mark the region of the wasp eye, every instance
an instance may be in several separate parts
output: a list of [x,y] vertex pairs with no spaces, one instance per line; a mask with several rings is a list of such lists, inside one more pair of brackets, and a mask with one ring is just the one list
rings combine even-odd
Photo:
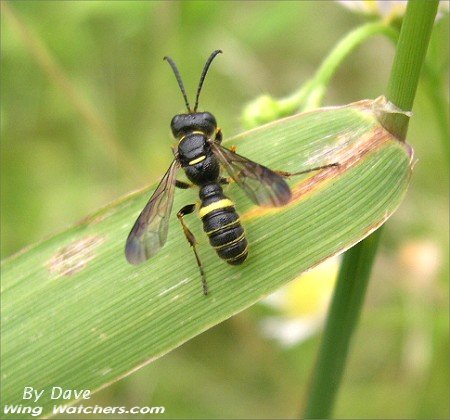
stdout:
[[186,129],[187,123],[185,114],[178,114],[173,117],[171,123],[171,129],[174,137],[178,137],[184,133]]

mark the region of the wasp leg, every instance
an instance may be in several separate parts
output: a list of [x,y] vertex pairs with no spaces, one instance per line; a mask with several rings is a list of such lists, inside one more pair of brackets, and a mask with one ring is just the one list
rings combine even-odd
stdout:
[[292,176],[300,175],[303,174],[319,170],[324,169],[331,167],[336,167],[341,165],[338,163],[331,163],[333,164],[329,164],[311,168],[306,169],[302,171],[296,172],[291,172],[281,171],[275,170],[274,172],[283,177],[288,178]]
[[182,226],[185,236],[193,250],[195,255],[198,267],[200,271],[203,289],[203,292],[205,296],[208,294],[208,286],[206,281],[206,277],[204,272],[203,267],[196,249],[196,241],[195,237],[184,222],[183,217],[194,212],[196,205],[194,204],[190,204],[183,207],[179,212],[178,210],[177,216]]
[[190,184],[182,181],[176,180],[175,186],[178,188],[183,189],[188,189],[194,186],[192,185],[194,184]]
[[215,138],[214,140],[220,144],[222,141],[222,132],[220,128],[217,128],[215,134]]
[[[221,143],[223,138],[222,136],[222,132],[220,128],[217,128],[215,133],[215,137],[214,140],[218,143],[220,144]],[[230,152],[231,150],[234,154],[236,152],[237,148],[237,146],[236,145],[232,145],[230,148]]]
[[228,177],[224,178],[226,177],[220,177],[219,179],[219,183],[223,185],[226,185],[231,183],[232,182],[232,178]]

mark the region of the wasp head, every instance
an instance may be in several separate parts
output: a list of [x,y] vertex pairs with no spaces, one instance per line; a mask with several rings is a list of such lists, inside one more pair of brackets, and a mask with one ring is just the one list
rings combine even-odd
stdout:
[[207,112],[202,112],[200,113],[195,113],[179,114],[174,116],[171,122],[171,129],[173,134],[175,138],[179,138],[195,131],[203,132],[207,137],[211,137],[215,132],[217,125],[215,117],[211,113]]

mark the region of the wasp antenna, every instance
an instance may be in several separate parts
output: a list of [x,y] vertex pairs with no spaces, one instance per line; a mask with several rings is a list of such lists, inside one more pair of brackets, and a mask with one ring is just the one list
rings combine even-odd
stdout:
[[201,91],[204,80],[212,61],[218,54],[223,52],[220,50],[215,50],[210,56],[206,62],[203,70],[201,75],[197,91],[194,109],[193,112],[196,112],[198,107],[199,96]]
[[170,57],[166,56],[163,58],[168,62],[172,69],[174,73],[177,80],[179,86],[184,98],[185,104],[189,113],[191,113],[192,112],[190,108],[190,107],[186,93],[181,76],[175,63]]

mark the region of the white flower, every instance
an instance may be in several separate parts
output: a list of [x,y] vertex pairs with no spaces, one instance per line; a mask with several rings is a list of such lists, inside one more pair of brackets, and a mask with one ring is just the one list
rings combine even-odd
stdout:
[[321,331],[325,318],[328,306],[334,286],[339,267],[339,257],[333,257],[315,268],[301,275],[295,280],[266,298],[262,303],[271,307],[277,311],[278,315],[265,317],[261,322],[261,329],[264,336],[274,339],[287,347],[304,341]]
[[[337,0],[340,4],[349,9],[358,13],[371,16],[378,16],[389,21],[394,19],[403,17],[405,13],[407,5],[407,0]],[[438,18],[442,17],[444,14],[449,12],[449,2],[445,0],[439,2]]]

